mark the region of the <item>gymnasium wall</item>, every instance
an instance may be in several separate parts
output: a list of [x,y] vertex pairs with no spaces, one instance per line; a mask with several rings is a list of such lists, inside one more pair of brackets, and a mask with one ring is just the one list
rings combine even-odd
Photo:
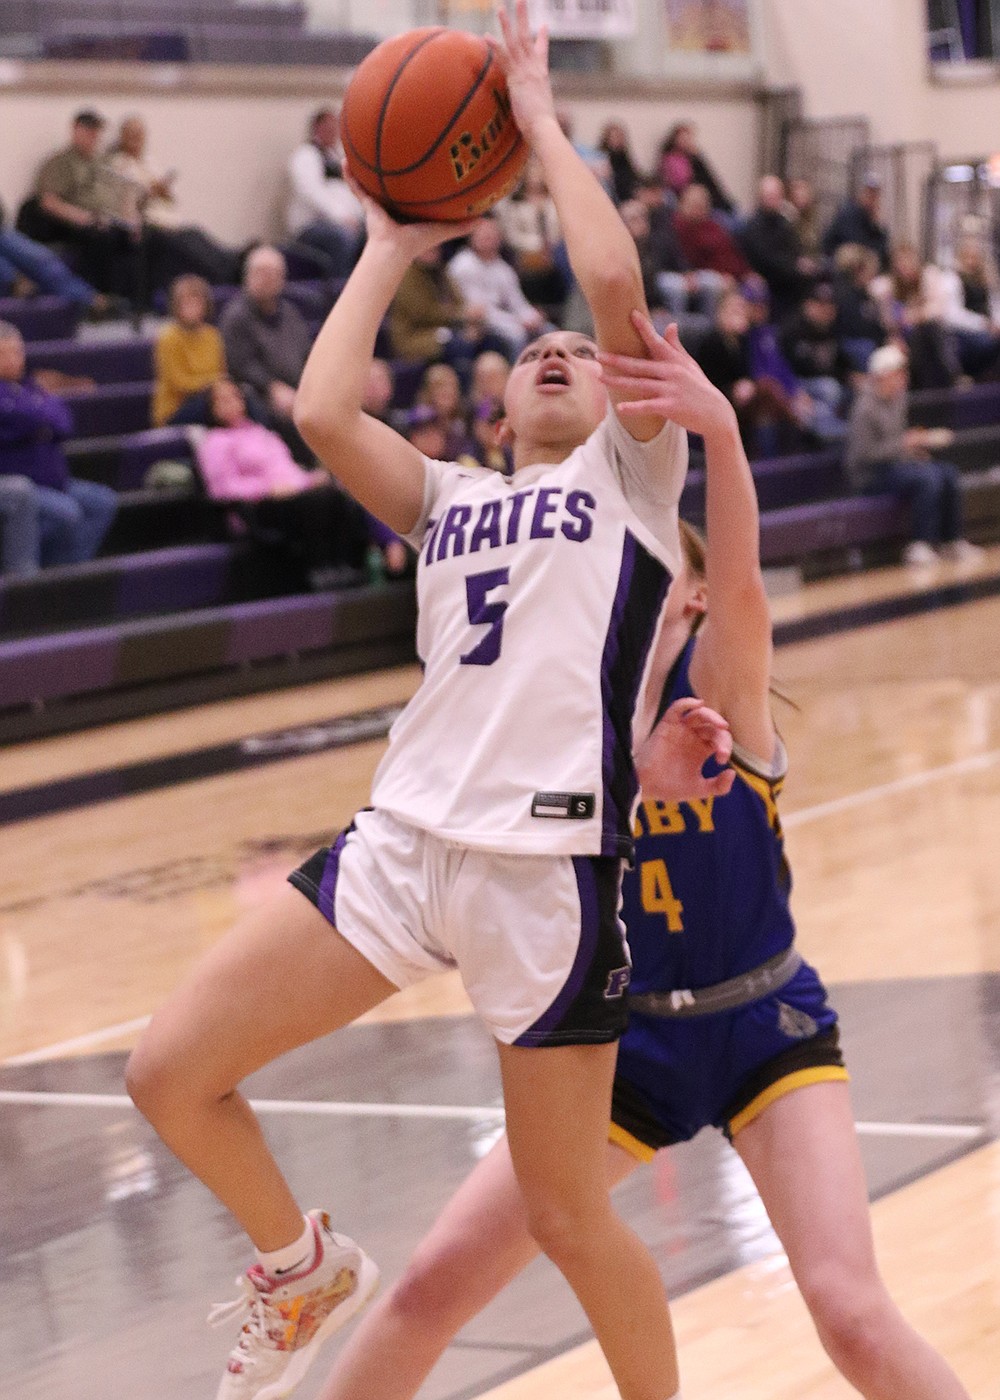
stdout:
[[798,85],[803,89],[808,117],[867,115],[877,142],[934,140],[944,157],[983,154],[1000,148],[1000,77],[990,69],[972,79],[945,85],[930,79],[926,53],[924,0],[761,0],[767,83],[776,86]]

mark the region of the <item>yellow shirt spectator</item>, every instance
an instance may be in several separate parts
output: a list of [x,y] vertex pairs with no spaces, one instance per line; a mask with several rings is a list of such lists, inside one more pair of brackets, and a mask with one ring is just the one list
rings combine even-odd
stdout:
[[155,425],[161,426],[173,416],[188,397],[207,388],[226,373],[225,353],[221,335],[214,326],[205,324],[189,329],[176,322],[170,322],[161,333],[155,347],[155,384],[151,417]]

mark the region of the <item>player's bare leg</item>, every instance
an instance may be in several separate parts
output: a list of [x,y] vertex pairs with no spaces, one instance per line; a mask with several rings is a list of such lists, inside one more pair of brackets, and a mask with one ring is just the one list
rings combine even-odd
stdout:
[[128,1063],[127,1077],[130,1094],[167,1145],[234,1215],[260,1251],[280,1249],[302,1232],[302,1214],[275,1162],[257,1120],[236,1086],[249,1074],[288,1051],[349,1023],[397,989],[341,937],[303,895],[290,886],[282,888],[265,906],[244,918],[204,957],[152,1021]]
[[617,1046],[609,1045],[532,1048],[499,1045],[511,1158],[524,1198],[530,1233],[565,1276],[587,1314],[617,1384],[622,1400],[667,1400],[678,1392],[677,1365],[670,1315],[664,1288],[651,1255],[611,1207],[606,1170],[606,1143]]
[[[524,1201],[514,1173],[506,1138],[502,1138],[456,1191],[414,1253],[402,1278],[372,1307],[339,1354],[319,1400],[411,1400],[450,1341],[541,1251],[530,1233]],[[612,1185],[625,1178],[637,1165],[636,1159],[610,1143],[605,1152],[608,1184]]]
[[804,1087],[780,1098],[735,1136],[734,1143],[752,1176],[787,1256],[793,1275],[812,1316],[825,1349],[843,1376],[869,1400],[969,1400],[968,1394],[942,1357],[908,1324],[884,1287],[875,1258],[867,1192],[847,1084],[830,1082]]

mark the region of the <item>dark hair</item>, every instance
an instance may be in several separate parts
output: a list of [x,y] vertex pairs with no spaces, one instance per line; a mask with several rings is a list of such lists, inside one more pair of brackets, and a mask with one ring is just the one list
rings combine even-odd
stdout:
[[310,134],[314,132],[318,124],[324,119],[331,116],[336,118],[338,114],[335,108],[326,106],[316,110],[310,118],[309,127]]
[[93,109],[83,109],[74,114],[72,126],[81,126],[93,130],[102,130],[106,124],[105,119]]
[[679,134],[683,131],[692,131],[693,123],[689,121],[683,121],[676,124],[670,129],[661,146],[660,151],[661,156],[666,155],[673,151]]

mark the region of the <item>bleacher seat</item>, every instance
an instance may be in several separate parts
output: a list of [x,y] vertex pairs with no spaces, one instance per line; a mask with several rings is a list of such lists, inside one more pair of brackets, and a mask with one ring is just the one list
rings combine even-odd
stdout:
[[63,340],[72,336],[79,320],[79,311],[72,303],[62,297],[38,296],[31,298],[0,298],[0,319],[16,326],[26,342]]
[[150,381],[153,377],[153,341],[139,336],[112,340],[86,341],[64,338],[32,342],[27,348],[27,362],[29,371],[41,368],[56,369],[68,374],[89,376],[99,384],[112,385]]
[[163,427],[123,435],[117,433],[104,437],[76,439],[67,444],[66,450],[71,472],[75,475],[110,485],[123,492],[140,487],[149,468],[160,460],[193,463],[194,458],[189,436],[184,428]]
[[149,382],[98,385],[96,389],[66,393],[62,396],[70,407],[73,415],[75,438],[101,437],[116,434],[138,432],[150,428],[150,408],[153,385]]

